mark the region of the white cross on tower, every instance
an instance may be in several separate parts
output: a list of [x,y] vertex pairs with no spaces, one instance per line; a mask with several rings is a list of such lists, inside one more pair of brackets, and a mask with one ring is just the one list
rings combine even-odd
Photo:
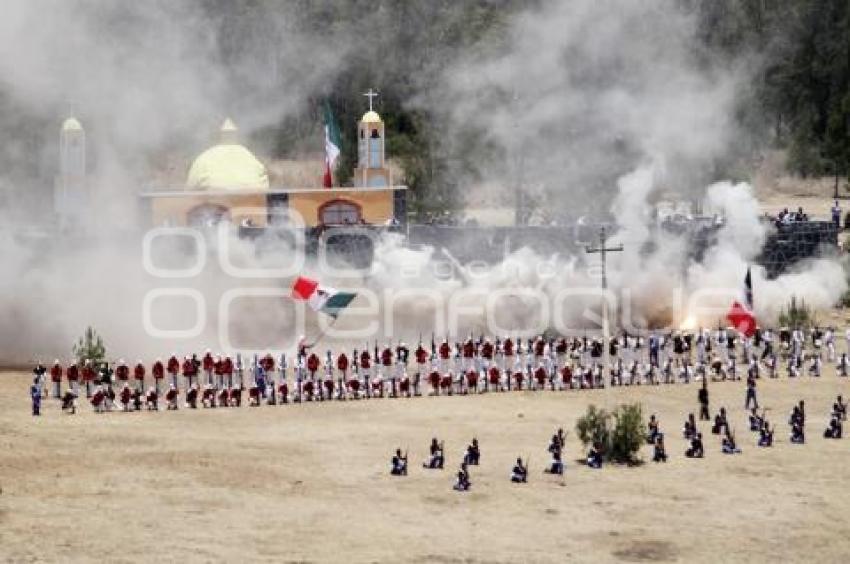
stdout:
[[370,88],[368,92],[363,94],[365,96],[369,98],[369,111],[373,111],[373,98],[378,96],[379,94]]

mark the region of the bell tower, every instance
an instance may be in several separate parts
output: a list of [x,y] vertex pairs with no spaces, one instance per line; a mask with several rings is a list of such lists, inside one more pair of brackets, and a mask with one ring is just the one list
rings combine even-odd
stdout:
[[363,95],[369,98],[369,110],[362,117],[358,125],[358,162],[354,172],[354,187],[383,187],[392,185],[390,171],[385,165],[385,131],[384,124],[377,112],[373,111],[373,98],[379,94],[371,89]]
[[88,191],[86,179],[86,137],[84,129],[78,120],[70,116],[62,125],[60,132],[59,146],[60,152],[59,174],[56,180],[55,201],[56,211],[63,215],[72,215],[81,213],[88,204]]

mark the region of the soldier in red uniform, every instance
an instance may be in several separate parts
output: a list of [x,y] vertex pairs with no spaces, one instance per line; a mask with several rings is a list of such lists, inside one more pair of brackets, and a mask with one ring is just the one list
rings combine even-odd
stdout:
[[159,395],[154,388],[151,387],[148,391],[145,398],[146,408],[150,411],[158,411],[158,403]]
[[128,384],[124,384],[120,392],[119,396],[119,400],[122,406],[123,412],[129,412],[131,409],[130,403],[132,398],[132,392]]
[[479,375],[477,371],[473,369],[471,369],[466,372],[466,388],[465,393],[477,393],[478,389],[478,381]]
[[82,377],[85,384],[86,390],[86,394],[87,398],[91,398],[93,391],[93,384],[95,377],[95,371],[92,365],[90,360],[85,360],[82,370]]
[[471,336],[463,343],[462,349],[463,361],[463,370],[468,372],[474,368],[474,359],[476,352],[476,347],[474,342]]
[[91,403],[96,413],[101,413],[105,410],[106,395],[102,387],[103,386],[98,385],[95,389],[91,398]]
[[315,353],[310,353],[306,361],[306,366],[309,377],[309,386],[305,386],[305,391],[307,394],[307,401],[311,401],[314,399],[316,374],[320,366],[320,361],[318,357]]
[[225,356],[225,357],[222,363],[222,372],[224,380],[224,386],[228,388],[233,388],[233,381],[234,365],[233,361],[230,356]]
[[536,389],[545,390],[545,386],[547,377],[547,373],[545,369],[542,365],[538,365],[534,372],[534,376],[536,384]]
[[223,360],[220,355],[217,355],[214,360],[213,369],[215,376],[215,386],[218,390],[224,387],[224,381]]
[[512,369],[513,362],[513,358],[515,354],[514,345],[513,341],[509,337],[504,340],[503,346],[503,363],[502,370],[506,372],[506,373]]
[[449,371],[441,375],[440,380],[440,387],[443,392],[451,396],[453,392],[453,387],[454,377],[453,372]]
[[483,370],[487,370],[492,362],[494,354],[494,347],[492,342],[488,338],[482,343],[480,351],[480,355],[484,362]]
[[178,410],[178,403],[179,393],[177,388],[175,384],[171,384],[165,396],[167,410]]
[[502,391],[501,380],[501,374],[499,368],[495,364],[489,367],[488,374],[488,385],[497,391]]
[[349,360],[346,354],[343,352],[337,356],[336,363],[336,368],[340,375],[339,380],[341,388],[340,392],[342,395],[344,390],[354,398],[354,393],[351,387],[351,382],[348,377],[347,373],[349,366]]
[[360,353],[360,367],[363,379],[363,387],[366,393],[367,398],[371,397],[371,385],[370,376],[371,358],[367,347]]
[[441,372],[445,372],[449,370],[449,364],[451,356],[451,346],[445,338],[439,347],[439,356],[440,362],[439,369]]
[[196,384],[195,379],[197,375],[197,367],[194,361],[188,356],[186,356],[182,364],[182,369],[185,385],[187,389],[191,387]]
[[53,384],[54,398],[59,399],[61,396],[61,381],[63,374],[63,370],[57,358],[50,370],[50,374],[51,380]]
[[144,386],[145,368],[141,360],[138,360],[134,368],[134,378],[136,382],[136,388],[140,390],[144,390]]
[[129,379],[129,369],[126,363],[123,359],[120,359],[118,364],[115,370],[115,375],[119,382],[119,385],[123,385],[127,383]]
[[418,389],[421,377],[426,371],[426,364],[429,359],[429,354],[420,341],[414,353],[415,361],[417,365],[416,374],[414,381],[414,391],[418,396],[419,391]]
[[74,394],[77,395],[78,391],[77,389],[80,375],[78,365],[72,362],[69,365],[66,372],[66,376],[68,380],[69,387]]
[[164,376],[165,369],[161,359],[157,358],[152,367],[152,373],[155,383],[156,392],[160,393],[161,389],[161,383]]
[[439,395],[440,386],[441,382],[441,373],[437,370],[433,370],[429,375],[429,382],[432,388],[432,395]]
[[391,384],[390,389],[390,394],[393,398],[397,397],[397,384],[395,375],[392,370],[393,358],[393,354],[392,349],[388,346],[383,349],[381,353],[382,374],[377,375],[384,381],[390,380]]
[[572,388],[572,371],[569,365],[565,364],[561,369],[560,373],[563,387],[568,390]]
[[264,399],[269,392],[273,396],[269,398],[271,403],[274,404],[275,400],[274,395],[276,391],[275,382],[275,370],[276,364],[273,356],[268,352],[260,361],[264,370],[266,379],[266,387],[262,390]]
[[214,360],[212,355],[210,349],[207,349],[202,359],[202,368],[206,376],[207,384],[213,384],[213,376]]
[[171,380],[170,384],[175,388],[178,388],[178,384],[177,377],[180,370],[180,363],[178,359],[175,354],[172,354],[170,358],[168,359],[166,368]]

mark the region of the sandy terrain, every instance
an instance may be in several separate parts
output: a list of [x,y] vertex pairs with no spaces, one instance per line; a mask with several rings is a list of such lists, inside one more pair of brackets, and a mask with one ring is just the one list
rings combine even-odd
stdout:
[[[46,401],[41,419],[30,417],[26,373],[0,373],[0,561],[148,561],[400,562],[729,561],[843,561],[850,552],[847,475],[850,464],[850,440],[828,441],[820,437],[832,399],[838,392],[850,397],[850,382],[832,375],[819,379],[761,381],[760,395],[778,426],[778,445],[759,451],[746,427],[741,382],[712,385],[712,410],[728,405],[744,454],[722,456],[717,437],[707,434],[708,457],[701,461],[684,459],[680,428],[686,412],[696,408],[696,385],[607,391],[512,393],[478,396],[359,401],[252,408],[95,415],[85,401],[77,416],[62,415],[55,400]],[[659,415],[672,459],[666,464],[592,471],[573,462],[582,454],[573,433],[575,419],[590,402],[609,405],[633,399]],[[451,490],[451,484],[463,447],[475,435],[482,444],[482,466],[472,469],[473,491],[462,495]],[[558,425],[568,430],[565,479],[543,476],[547,440]],[[789,445],[785,421],[792,404],[803,397],[807,404],[809,444]],[[445,472],[420,469],[431,435],[445,439],[448,459]],[[388,460],[395,446],[410,449],[411,473],[406,479],[388,476]],[[531,456],[531,483],[514,486],[506,480],[516,455]]]

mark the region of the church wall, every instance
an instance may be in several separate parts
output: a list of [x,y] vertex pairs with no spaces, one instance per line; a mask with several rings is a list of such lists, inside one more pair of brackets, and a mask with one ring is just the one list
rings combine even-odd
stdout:
[[393,217],[393,191],[387,190],[370,192],[364,191],[347,191],[335,190],[331,192],[308,192],[302,193],[294,192],[289,194],[289,205],[291,209],[300,213],[304,220],[306,225],[310,227],[318,225],[318,215],[321,205],[331,200],[337,199],[348,200],[360,206],[364,222],[371,224],[382,224]]
[[266,226],[267,197],[265,193],[260,193],[225,195],[196,195],[161,197],[152,198],[151,208],[152,212],[152,225],[158,226],[166,223],[177,226],[186,226],[189,212],[199,206],[221,206],[229,210],[231,221],[237,224],[249,217],[255,226]]

